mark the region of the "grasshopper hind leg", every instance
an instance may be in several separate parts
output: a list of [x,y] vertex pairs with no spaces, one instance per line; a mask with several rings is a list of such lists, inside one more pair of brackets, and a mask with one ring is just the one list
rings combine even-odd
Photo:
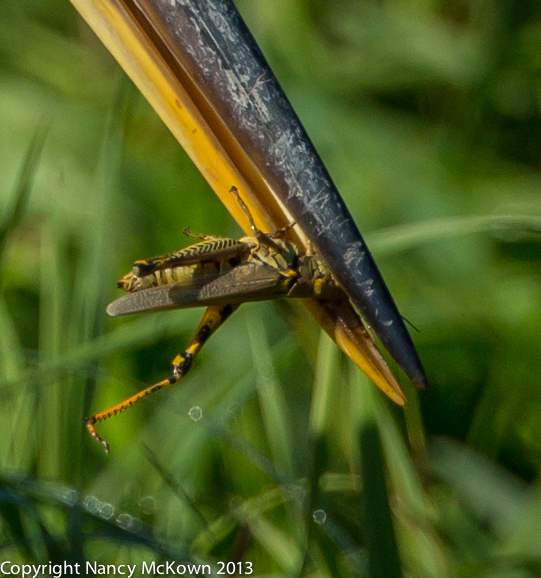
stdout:
[[95,425],[127,409],[142,399],[155,392],[173,385],[179,381],[188,373],[192,366],[195,358],[201,349],[208,340],[240,305],[211,306],[207,308],[193,338],[184,352],[177,355],[173,361],[173,371],[171,377],[146,388],[123,401],[84,420],[88,431],[93,438],[103,446],[106,454],[110,453],[109,443],[97,433]]

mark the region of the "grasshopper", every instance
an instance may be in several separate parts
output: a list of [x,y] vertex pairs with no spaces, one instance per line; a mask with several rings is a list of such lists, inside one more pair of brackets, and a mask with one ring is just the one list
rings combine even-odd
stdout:
[[113,302],[106,308],[109,315],[119,316],[143,312],[207,306],[204,315],[188,347],[174,358],[172,376],[139,392],[116,405],[85,419],[86,427],[93,438],[103,445],[106,454],[110,452],[109,444],[96,432],[96,424],[121,412],[151,394],[179,382],[189,371],[195,358],[205,343],[242,303],[289,297],[299,298],[312,297],[328,301],[337,301],[348,299],[342,289],[338,286],[325,266],[311,251],[304,253],[294,244],[284,238],[284,233],[294,225],[266,234],[257,229],[251,214],[236,189],[232,187],[230,192],[234,194],[249,220],[253,234],[238,240],[212,236],[199,235],[200,242],[162,257],[135,261],[131,271],[118,281],[118,287],[129,293]]

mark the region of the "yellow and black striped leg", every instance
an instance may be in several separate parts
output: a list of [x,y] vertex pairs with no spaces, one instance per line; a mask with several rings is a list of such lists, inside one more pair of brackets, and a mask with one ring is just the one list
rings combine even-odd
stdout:
[[211,306],[207,308],[194,336],[186,350],[173,360],[173,371],[171,377],[147,388],[119,403],[90,417],[85,419],[86,427],[93,438],[104,446],[106,455],[110,452],[109,444],[97,433],[95,425],[121,412],[151,394],[174,384],[181,380],[189,371],[195,358],[205,343],[240,305]]

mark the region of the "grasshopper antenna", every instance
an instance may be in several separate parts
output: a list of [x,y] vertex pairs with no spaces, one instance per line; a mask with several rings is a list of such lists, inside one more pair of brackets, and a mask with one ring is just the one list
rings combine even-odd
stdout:
[[280,248],[272,239],[273,235],[266,234],[259,230],[255,224],[253,217],[250,211],[240,196],[237,187],[233,186],[230,188],[230,192],[235,195],[239,204],[244,212],[248,218],[252,232],[259,243],[263,244],[277,252],[280,252]]
[[241,197],[236,186],[233,186],[230,188],[230,192],[235,195],[239,204],[246,215],[249,221],[253,233],[257,238],[262,234],[260,230],[256,227],[254,220],[250,211]]
[[414,330],[418,333],[421,333],[420,329],[419,329],[408,319],[405,316],[401,315],[402,319]]

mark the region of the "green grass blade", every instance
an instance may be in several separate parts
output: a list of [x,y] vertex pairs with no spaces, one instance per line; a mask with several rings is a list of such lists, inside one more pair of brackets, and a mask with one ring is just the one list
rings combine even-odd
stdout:
[[385,229],[367,235],[370,245],[378,255],[389,255],[412,248],[425,243],[443,239],[451,238],[480,233],[488,233],[511,236],[516,239],[517,235],[522,236],[529,234],[541,235],[541,215],[499,215],[471,216],[437,219]]
[[0,226],[0,268],[4,253],[7,238],[11,231],[21,222],[27,206],[34,181],[35,176],[48,132],[49,126],[44,120],[36,129],[28,147],[26,153],[11,202],[1,219]]
[[290,431],[288,408],[275,371],[271,350],[265,332],[262,316],[258,311],[254,310],[248,328],[253,361],[256,373],[257,390],[267,437],[269,441],[272,456],[279,470],[287,476],[294,476],[294,471],[292,449],[292,435]]
[[366,541],[369,556],[370,574],[371,578],[399,578],[403,576],[387,490],[387,485],[385,473],[385,460],[379,435],[375,422],[367,421],[362,427],[360,433],[361,473],[363,488],[363,531]]
[[333,400],[336,396],[337,378],[340,374],[340,362],[341,356],[340,351],[332,339],[323,331],[321,331],[317,355],[317,364],[315,370],[315,378],[312,393],[312,399],[310,411],[310,424],[312,431],[318,434],[323,434],[329,426],[328,422],[333,412]]

